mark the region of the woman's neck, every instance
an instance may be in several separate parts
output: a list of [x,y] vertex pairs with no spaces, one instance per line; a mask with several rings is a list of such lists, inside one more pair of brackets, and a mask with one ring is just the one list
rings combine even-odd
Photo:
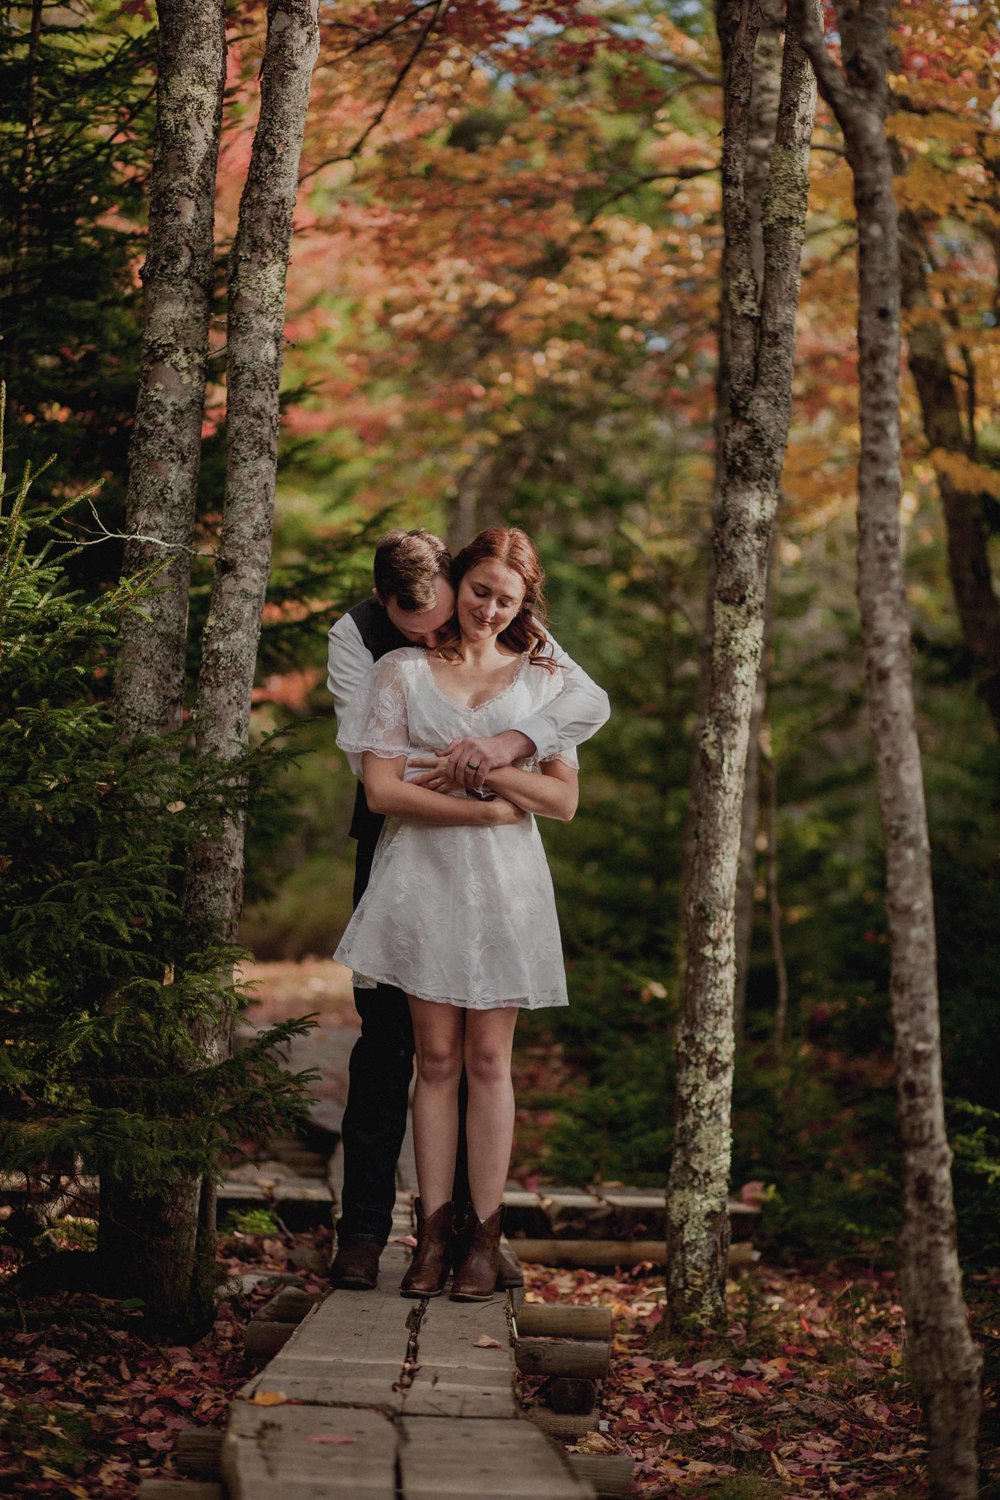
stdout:
[[491,637],[486,640],[468,641],[463,638],[462,651],[465,662],[475,668],[488,669],[510,660],[510,655],[499,650],[497,637]]

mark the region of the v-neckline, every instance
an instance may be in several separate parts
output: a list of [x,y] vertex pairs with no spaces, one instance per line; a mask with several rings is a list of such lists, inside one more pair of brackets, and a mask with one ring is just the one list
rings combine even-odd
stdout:
[[474,706],[464,704],[445,692],[438,682],[428,659],[428,654],[424,651],[423,656],[424,665],[434,691],[452,707],[462,713],[475,714],[497,702],[513,689],[519,679],[524,665],[525,657],[522,653],[517,660],[516,668],[509,682],[489,698]]

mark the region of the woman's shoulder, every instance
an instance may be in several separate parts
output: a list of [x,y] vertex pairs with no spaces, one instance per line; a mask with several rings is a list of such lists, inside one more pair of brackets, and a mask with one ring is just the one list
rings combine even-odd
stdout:
[[401,673],[407,675],[426,655],[425,649],[421,647],[404,647],[395,649],[382,655],[375,664],[375,668],[378,673],[388,676]]
[[542,652],[533,657],[528,653],[522,653],[519,675],[521,681],[527,683],[534,699],[545,702],[558,695],[563,688],[562,671],[547,646]]

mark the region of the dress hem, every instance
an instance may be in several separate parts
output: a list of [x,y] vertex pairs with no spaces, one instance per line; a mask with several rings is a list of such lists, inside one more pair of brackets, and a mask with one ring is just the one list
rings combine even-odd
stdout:
[[568,997],[534,1000],[529,997],[501,998],[477,1002],[455,997],[445,997],[438,995],[420,994],[410,988],[396,976],[384,975],[362,975],[352,970],[353,986],[360,989],[373,989],[383,984],[399,989],[415,998],[433,1003],[448,1004],[464,1009],[483,1011],[505,1008],[515,1008],[531,1010],[568,1007]]

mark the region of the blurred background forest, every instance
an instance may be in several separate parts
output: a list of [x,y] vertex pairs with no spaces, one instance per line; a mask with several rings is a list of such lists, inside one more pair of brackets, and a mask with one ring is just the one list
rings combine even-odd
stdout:
[[[255,732],[288,729],[297,755],[279,802],[251,826],[244,942],[260,961],[330,954],[349,915],[354,847],[346,837],[354,784],[338,750],[324,667],[328,625],[369,590],[373,539],[390,525],[428,526],[459,545],[494,520],[523,526],[536,540],[547,571],[551,622],[561,643],[612,695],[612,722],[584,749],[581,809],[574,823],[544,827],[559,898],[573,1003],[565,1014],[527,1018],[520,1044],[536,1075],[524,1105],[520,1170],[553,1180],[664,1183],[669,1150],[681,859],[704,616],[712,494],[720,231],[720,78],[712,13],[700,0],[546,5],[499,0],[453,8],[449,27],[422,35],[442,4],[339,7],[326,18],[305,145],[292,260],[275,549],[256,691]],[[736,1078],[734,1183],[764,1183],[771,1251],[877,1256],[889,1249],[898,1220],[885,917],[854,582],[856,400],[853,213],[839,134],[821,111],[813,160],[791,435],[773,570],[750,963]],[[979,494],[992,545],[1000,528],[1000,163],[987,60],[995,40],[993,8],[902,0],[895,136],[901,202],[919,229],[924,290],[911,300],[908,326],[940,329],[966,427],[964,453],[941,454],[929,441],[914,387],[905,373],[904,537],[939,923],[943,1037],[963,1255],[967,1264],[1000,1260],[1000,881],[997,866],[1000,747],[956,613],[939,483],[948,474]],[[139,344],[144,196],[151,155],[154,37],[148,5],[78,0],[0,19],[13,85],[0,99],[3,364],[9,385],[7,472],[58,454],[34,500],[52,506],[100,479],[99,498],[73,512],[83,548],[65,562],[71,585],[95,596],[118,576],[123,503]],[[234,4],[218,210],[219,298],[253,126],[260,7]],[[224,390],[216,386],[205,431],[199,535],[209,548],[222,504]],[[196,560],[194,609],[206,610],[211,568]],[[776,1037],[779,997],[787,993],[787,1023]]]

